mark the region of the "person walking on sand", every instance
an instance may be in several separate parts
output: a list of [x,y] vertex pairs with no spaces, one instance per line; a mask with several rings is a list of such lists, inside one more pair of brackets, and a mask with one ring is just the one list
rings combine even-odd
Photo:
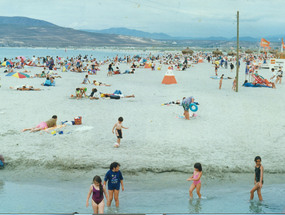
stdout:
[[200,191],[201,187],[201,182],[200,178],[202,177],[202,167],[200,163],[195,163],[194,166],[194,171],[192,176],[187,179],[187,181],[191,181],[192,180],[193,182],[190,187],[189,192],[190,197],[192,200],[193,196],[193,192],[196,187],[197,196],[198,195],[200,199],[201,197]]
[[116,122],[112,129],[112,133],[114,133],[114,129],[115,130],[117,138],[117,145],[116,143],[115,147],[119,147],[120,145],[120,141],[123,137],[122,136],[122,128],[127,129],[129,128],[123,126],[122,124],[123,120],[123,117],[119,117],[118,120],[117,124]]
[[256,163],[255,168],[254,185],[254,186],[250,192],[250,199],[251,201],[254,197],[254,192],[257,191],[258,197],[261,202],[263,199],[261,194],[261,190],[264,182],[263,179],[263,175],[264,169],[262,165],[261,164],[261,158],[260,156],[256,156],[254,160]]
[[224,74],[222,74],[222,76],[220,78],[219,85],[219,89],[221,89],[222,85],[223,78]]
[[34,132],[47,129],[48,128],[54,127],[56,126],[57,116],[55,115],[53,115],[51,119],[45,122],[41,122],[40,124],[35,127],[31,128],[23,129],[22,132],[24,132],[28,130],[30,130],[30,132]]
[[218,70],[218,64],[216,62],[215,67],[215,75],[218,76],[217,72]]
[[89,199],[91,195],[92,192],[92,206],[94,214],[103,214],[104,212],[104,208],[105,204],[104,199],[104,194],[105,196],[105,197],[108,201],[108,196],[106,191],[106,187],[102,185],[102,182],[101,177],[96,175],[93,179],[93,183],[90,187],[87,197],[86,206],[87,208],[89,205]]
[[113,66],[112,68],[113,64],[112,62],[110,65],[109,63],[107,76],[112,76],[113,74]]
[[231,62],[230,66],[231,72],[233,72],[234,66],[235,65]]
[[104,180],[104,184],[106,187],[106,182],[108,181],[108,197],[107,205],[108,207],[112,205],[111,204],[114,196],[116,207],[119,207],[119,198],[120,184],[122,188],[122,191],[124,191],[123,178],[121,171],[119,170],[120,168],[120,164],[116,162],[112,162],[110,166],[110,170],[106,173]]
[[236,91],[236,76],[233,82],[232,90]]

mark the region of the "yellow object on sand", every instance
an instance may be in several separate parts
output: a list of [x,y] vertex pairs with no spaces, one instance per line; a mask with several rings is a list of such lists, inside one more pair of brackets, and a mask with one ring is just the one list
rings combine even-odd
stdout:
[[160,66],[159,68],[158,66],[157,70],[161,70]]

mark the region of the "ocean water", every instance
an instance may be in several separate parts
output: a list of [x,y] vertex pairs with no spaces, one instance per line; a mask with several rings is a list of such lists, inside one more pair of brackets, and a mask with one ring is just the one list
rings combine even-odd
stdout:
[[118,55],[118,57],[122,57],[130,55],[131,57],[138,54],[142,56],[145,56],[151,52],[142,51],[138,51],[130,49],[129,50],[115,49],[109,48],[103,49],[105,48],[95,49],[72,49],[66,48],[68,49],[58,48],[9,48],[5,47],[5,48],[1,47],[3,48],[0,48],[0,59],[2,62],[5,56],[8,60],[14,58],[18,56],[23,56],[27,58],[32,58],[33,54],[37,57],[41,57],[50,56],[56,57],[57,56],[66,58],[67,57],[75,57],[81,54],[82,58],[83,57],[87,54],[89,58],[92,55],[98,60],[102,61],[108,59],[108,58],[112,58]]
[[[159,174],[140,174],[136,176],[128,175],[124,175],[125,179],[125,192],[120,191],[120,207],[116,208],[113,201],[111,207],[105,207],[105,213],[200,213],[279,213],[284,212],[285,206],[284,198],[285,184],[275,183],[269,183],[263,187],[262,192],[264,201],[260,202],[255,195],[255,199],[249,202],[249,192],[252,186],[244,183],[245,179],[252,178],[252,175],[237,176],[238,180],[234,180],[225,182],[221,181],[202,178],[202,199],[198,198],[195,192],[193,200],[189,198],[188,190],[191,183],[186,182],[187,175],[183,174],[165,173]],[[0,180],[0,213],[71,213],[75,212],[82,213],[92,213],[92,206],[86,208],[85,204],[90,182],[87,178],[71,178],[73,177],[62,180],[56,179],[51,180],[41,179],[32,179],[28,181],[22,180]],[[150,179],[152,182],[152,187],[148,183]],[[267,175],[267,178],[275,177]]]

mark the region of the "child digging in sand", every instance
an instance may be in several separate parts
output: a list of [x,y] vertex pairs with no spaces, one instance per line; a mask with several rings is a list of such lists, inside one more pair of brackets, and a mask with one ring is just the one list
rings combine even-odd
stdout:
[[129,128],[127,128],[122,125],[123,119],[123,117],[119,117],[118,120],[118,121],[114,126],[112,130],[112,133],[114,133],[114,129],[116,129],[116,130],[117,142],[115,146],[115,147],[119,147],[120,145],[120,141],[122,138],[122,128],[127,129]]

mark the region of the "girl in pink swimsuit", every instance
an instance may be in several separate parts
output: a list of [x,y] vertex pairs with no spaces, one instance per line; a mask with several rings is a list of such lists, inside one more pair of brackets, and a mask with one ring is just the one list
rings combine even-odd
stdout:
[[202,175],[202,167],[200,163],[195,163],[194,166],[194,171],[192,176],[187,179],[187,181],[191,181],[192,180],[193,182],[190,187],[189,192],[190,197],[193,198],[193,191],[196,187],[197,196],[198,195],[200,199],[201,197],[200,191],[201,187],[201,181],[200,179]]
[[91,193],[93,193],[92,198],[92,206],[94,214],[102,214],[104,213],[104,205],[105,207],[104,199],[104,195],[103,195],[104,193],[107,200],[108,198],[105,186],[102,185],[102,181],[100,177],[101,176],[95,176],[93,179],[93,183],[90,187],[87,197],[86,206],[87,208],[89,205],[89,199],[91,195]]

